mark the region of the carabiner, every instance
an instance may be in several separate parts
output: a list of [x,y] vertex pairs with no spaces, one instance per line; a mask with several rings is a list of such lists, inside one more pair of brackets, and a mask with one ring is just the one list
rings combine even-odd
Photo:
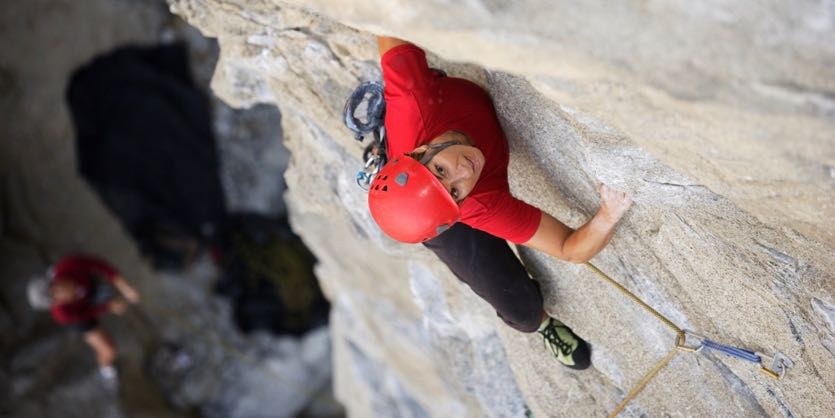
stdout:
[[365,191],[369,191],[371,181],[372,177],[367,173],[363,169],[357,172],[356,178],[356,182],[359,187]]
[[[676,347],[681,351],[691,352],[696,353],[700,352],[704,348],[703,342],[706,338],[700,335],[688,330],[682,330],[682,333],[677,336]],[[690,346],[686,345],[688,336],[694,339],[696,339],[698,344]]]
[[773,357],[757,352],[756,354],[760,356],[763,359],[771,357],[772,359],[772,363],[770,368],[766,367],[765,362],[761,361],[760,365],[761,367],[761,371],[767,375],[778,380],[780,380],[784,378],[789,368],[793,368],[794,364],[789,358],[780,352],[776,352]]

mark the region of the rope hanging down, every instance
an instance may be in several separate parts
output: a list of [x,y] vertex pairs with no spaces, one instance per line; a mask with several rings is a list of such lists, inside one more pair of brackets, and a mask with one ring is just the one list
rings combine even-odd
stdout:
[[[778,352],[772,358],[772,363],[769,368],[762,359],[769,357],[763,354],[714,342],[690,331],[683,330],[616,281],[589,262],[585,264],[592,271],[674,331],[676,335],[676,344],[667,355],[657,362],[653,368],[645,374],[627,395],[616,407],[608,417],[616,417],[675,356],[679,351],[694,352],[699,352],[704,348],[709,348],[740,359],[759,364],[761,371],[770,377],[777,379],[782,379],[793,364],[789,358]],[[699,341],[696,345],[687,345],[688,336]]]

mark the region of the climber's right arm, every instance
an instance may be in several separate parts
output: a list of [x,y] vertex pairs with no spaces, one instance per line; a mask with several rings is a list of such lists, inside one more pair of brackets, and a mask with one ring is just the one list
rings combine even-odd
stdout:
[[523,245],[540,250],[556,258],[573,263],[584,263],[588,261],[603,249],[610,241],[614,233],[616,225],[633,204],[631,197],[627,194],[600,183],[597,188],[601,198],[601,205],[597,213],[587,222],[579,228],[574,230],[543,211],[540,224],[532,238]]
[[381,57],[389,50],[397,46],[410,43],[401,39],[391,37],[377,36],[377,41],[379,53]]

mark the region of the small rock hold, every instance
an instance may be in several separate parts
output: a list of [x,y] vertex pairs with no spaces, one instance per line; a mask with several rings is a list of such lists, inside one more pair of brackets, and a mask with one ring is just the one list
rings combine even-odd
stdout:
[[812,298],[811,303],[812,307],[819,313],[828,324],[831,332],[835,334],[835,306],[831,304],[825,302],[817,298]]

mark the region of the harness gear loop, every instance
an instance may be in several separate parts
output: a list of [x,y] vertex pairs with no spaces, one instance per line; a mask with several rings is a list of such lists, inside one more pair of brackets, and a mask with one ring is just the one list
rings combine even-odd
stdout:
[[[385,103],[382,84],[378,82],[363,82],[354,90],[348,98],[344,107],[343,114],[343,121],[346,127],[355,133],[355,137],[358,141],[362,141],[365,135],[374,131],[384,125],[385,107]],[[362,110],[360,105],[365,103],[365,120],[358,118],[356,114],[358,110]]]
[[382,139],[375,139],[385,137],[384,127],[381,127],[382,134],[378,134],[378,132],[374,131],[375,140],[366,147],[363,153],[363,159],[365,163],[363,168],[357,172],[356,180],[359,187],[367,192],[373,179],[387,162],[386,146]]
[[[387,162],[386,135],[384,123],[385,111],[385,103],[382,84],[375,82],[363,82],[354,90],[347,100],[344,108],[343,119],[345,126],[355,134],[355,139],[361,142],[368,133],[373,133],[374,140],[365,148],[363,154],[364,167],[357,172],[356,179],[358,186],[368,192],[372,180]],[[356,115],[361,112],[363,103],[365,107],[364,120]]]

